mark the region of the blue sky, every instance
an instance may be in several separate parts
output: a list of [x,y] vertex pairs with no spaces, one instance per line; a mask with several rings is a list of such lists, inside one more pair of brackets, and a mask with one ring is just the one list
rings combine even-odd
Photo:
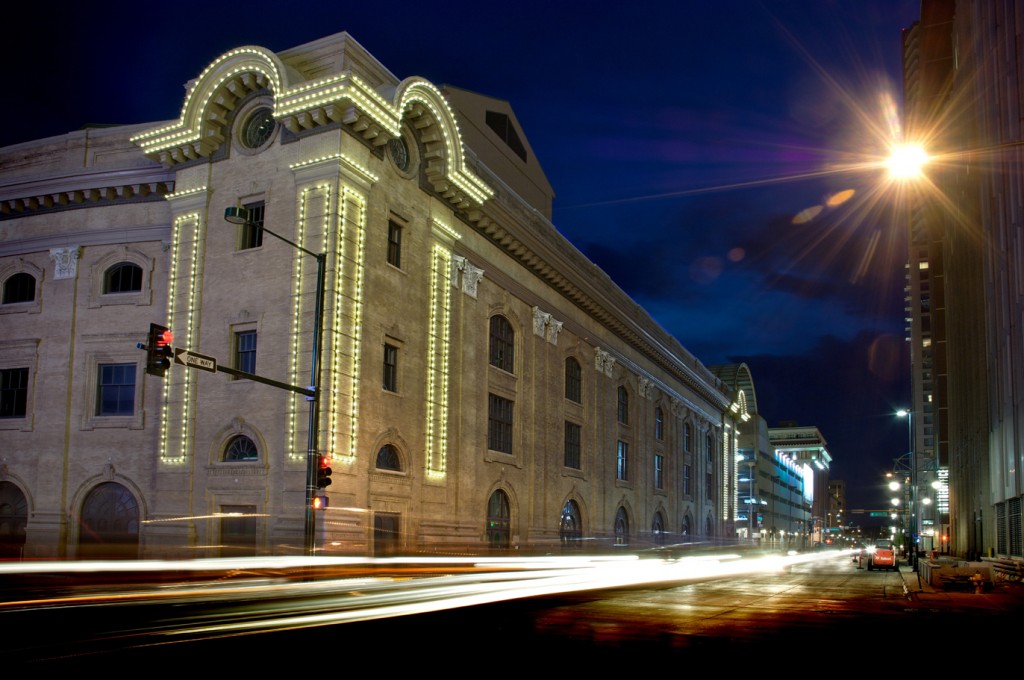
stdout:
[[906,448],[906,425],[891,414],[909,401],[909,370],[903,318],[905,227],[894,219],[891,201],[877,195],[878,171],[834,172],[838,164],[883,152],[892,126],[886,102],[900,102],[900,33],[918,17],[917,0],[637,1],[604,9],[591,2],[439,3],[315,3],[295,9],[279,2],[183,2],[160,6],[114,0],[97,6],[29,7],[13,39],[0,43],[6,85],[0,139],[3,145],[66,132],[90,123],[136,123],[177,118],[186,82],[227,49],[250,43],[280,51],[345,29],[399,77],[417,75],[508,100],[556,192],[554,225],[706,364],[745,361],[750,365],[762,412],[772,425],[782,418],[819,426],[830,444],[835,476],[847,479],[852,507],[869,507],[884,502],[879,477]]

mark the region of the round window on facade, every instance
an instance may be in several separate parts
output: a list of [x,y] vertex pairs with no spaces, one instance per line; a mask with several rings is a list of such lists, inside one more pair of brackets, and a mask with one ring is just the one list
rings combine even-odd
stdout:
[[389,140],[387,144],[388,153],[392,161],[399,170],[403,172],[408,172],[411,163],[409,149],[403,137],[399,136]]
[[241,138],[243,146],[250,149],[259,149],[268,143],[276,128],[276,122],[270,109],[261,106],[250,113],[243,124]]

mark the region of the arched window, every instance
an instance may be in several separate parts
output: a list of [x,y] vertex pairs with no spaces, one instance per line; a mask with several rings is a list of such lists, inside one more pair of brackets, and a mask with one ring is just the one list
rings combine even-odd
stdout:
[[490,330],[489,363],[494,366],[510,373],[514,373],[514,332],[510,323],[504,316],[496,315],[490,319]]
[[130,262],[121,262],[107,269],[104,275],[104,285],[103,290],[104,294],[138,292],[142,290],[142,268]]
[[581,547],[582,530],[582,526],[579,507],[575,500],[569,499],[563,507],[560,519],[560,538],[563,544],[573,547]]
[[24,272],[19,272],[7,278],[3,287],[2,304],[14,304],[34,301],[35,297],[36,282],[35,277],[28,273]]
[[663,517],[660,511],[656,511],[652,521],[652,529],[651,529],[654,540],[657,545],[664,545],[665,541],[665,532],[664,528]]
[[100,484],[90,491],[83,502],[81,511],[79,543],[79,557],[102,558],[136,558],[138,553],[139,527],[139,509],[134,497],[126,487],[114,482],[106,482]]
[[617,419],[620,424],[628,424],[629,420],[629,396],[625,386],[619,386],[617,392]]
[[258,451],[256,445],[248,436],[242,435],[237,435],[230,440],[225,448],[223,459],[226,462],[241,462],[254,461],[258,460]]
[[582,374],[581,367],[578,361],[572,357],[568,357],[565,361],[565,398],[577,403],[581,403],[582,393]]
[[498,489],[491,494],[487,509],[487,541],[489,546],[493,548],[508,548],[510,544],[510,506],[507,494],[502,490]]
[[615,537],[615,545],[623,546],[629,544],[629,523],[627,513],[623,507],[620,506],[616,514],[614,527]]
[[401,472],[401,461],[397,449],[389,444],[385,444],[378,452],[376,460],[376,468],[382,470],[387,470]]

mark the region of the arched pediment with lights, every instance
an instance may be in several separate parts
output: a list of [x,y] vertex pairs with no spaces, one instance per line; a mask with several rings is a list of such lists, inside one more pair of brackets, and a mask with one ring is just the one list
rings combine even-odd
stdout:
[[750,415],[758,413],[756,394],[751,374],[748,366],[744,363],[723,365],[709,366],[709,370],[719,378],[731,390],[733,398],[730,408],[739,418],[746,414]]
[[493,195],[493,190],[466,167],[463,143],[453,112],[441,92],[427,80],[417,77],[410,77],[401,82],[395,92],[394,105],[408,123],[418,131],[419,138],[424,147],[425,164],[424,171],[428,180],[436,191],[457,206],[467,208],[474,204],[481,204]]
[[278,114],[280,95],[290,87],[291,73],[274,53],[258,46],[246,46],[229,51],[216,59],[193,81],[186,96],[178,121],[135,136],[131,140],[141,147],[147,156],[168,166],[211,156],[226,139],[231,111],[252,92],[267,88],[278,101],[275,110],[275,118]]
[[[273,119],[296,135],[327,125],[340,124],[375,148],[401,136],[403,121],[414,129],[424,149],[424,174],[433,189],[460,211],[484,204],[495,192],[467,166],[463,142],[452,109],[439,89],[421,77],[410,77],[395,85],[394,81],[375,85],[349,69],[309,79],[264,47],[248,46],[232,50],[215,59],[191,84],[178,121],[137,135],[131,139],[147,156],[168,166],[211,157],[229,137],[228,127],[236,109],[250,94],[264,89],[271,94]],[[369,56],[343,33],[333,37],[341,51]],[[293,63],[302,47],[289,52],[289,63]]]

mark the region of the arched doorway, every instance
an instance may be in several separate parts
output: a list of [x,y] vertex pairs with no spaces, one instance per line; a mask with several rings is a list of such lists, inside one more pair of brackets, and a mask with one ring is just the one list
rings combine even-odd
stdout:
[[620,506],[616,514],[614,527],[615,537],[615,545],[620,546],[624,546],[629,544],[629,523],[627,513],[623,507]]
[[663,517],[661,511],[655,511],[652,523],[652,533],[655,544],[660,546],[665,544],[665,534]]
[[122,485],[114,482],[106,482],[98,485],[90,491],[83,502],[81,510],[78,554],[79,558],[134,558],[138,556],[139,531],[139,511],[137,502],[129,490]]
[[26,535],[27,515],[27,501],[22,491],[14,483],[6,482],[0,482],[0,559],[22,558]]
[[491,495],[488,503],[487,514],[487,543],[492,548],[506,549],[510,546],[510,506],[508,496],[503,490],[497,489]]
[[582,527],[580,508],[575,500],[569,499],[564,505],[561,513],[560,522],[560,539],[563,546],[577,548],[581,547]]

